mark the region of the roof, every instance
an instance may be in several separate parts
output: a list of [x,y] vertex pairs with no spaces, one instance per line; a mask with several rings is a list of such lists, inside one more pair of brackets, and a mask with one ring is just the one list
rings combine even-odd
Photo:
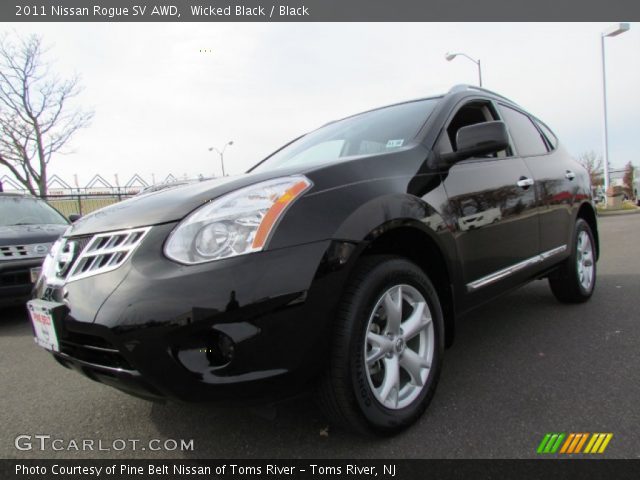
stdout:
[[450,88],[448,92],[444,92],[440,94],[436,94],[426,97],[417,98],[398,102],[374,108],[360,112],[338,119],[328,122],[322,126],[322,127],[370,112],[408,103],[423,101],[428,100],[442,98],[448,95],[454,94],[466,91],[474,91],[498,98],[515,106],[518,106],[518,104],[505,96],[484,88],[472,85],[464,84],[459,84]]
[[477,86],[465,84],[456,85],[449,90],[448,94],[458,93],[464,91],[476,91],[481,92],[485,94],[499,98],[514,105],[518,105],[514,101],[500,94],[485,88]]

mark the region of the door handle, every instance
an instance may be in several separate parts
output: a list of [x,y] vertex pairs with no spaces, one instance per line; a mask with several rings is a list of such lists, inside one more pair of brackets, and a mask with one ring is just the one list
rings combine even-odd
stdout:
[[523,176],[517,181],[517,186],[526,189],[530,187],[534,184],[534,180]]
[[568,180],[572,180],[574,179],[576,175],[573,171],[567,170],[566,169],[565,178],[567,178]]

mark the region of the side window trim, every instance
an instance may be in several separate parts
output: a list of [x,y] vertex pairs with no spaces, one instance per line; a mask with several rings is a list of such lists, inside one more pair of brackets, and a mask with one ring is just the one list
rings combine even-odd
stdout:
[[[539,131],[542,137],[547,145],[548,153],[549,153],[557,149],[558,139],[554,132],[543,122],[539,119],[532,115],[528,115],[534,124]],[[545,132],[546,131],[553,137],[550,140]]]
[[502,114],[500,107],[502,104],[497,102],[491,99],[490,102],[496,115],[497,120],[504,122],[507,127],[507,133],[509,138],[509,142],[510,146],[507,152],[506,158],[520,157],[516,144],[509,128],[508,127],[508,123]]

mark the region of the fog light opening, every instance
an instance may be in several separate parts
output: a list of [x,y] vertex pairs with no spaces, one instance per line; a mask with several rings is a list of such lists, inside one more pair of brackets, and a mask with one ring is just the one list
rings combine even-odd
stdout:
[[229,336],[220,332],[215,332],[214,337],[205,350],[207,359],[210,365],[214,367],[218,367],[226,366],[232,362],[235,352],[235,344]]

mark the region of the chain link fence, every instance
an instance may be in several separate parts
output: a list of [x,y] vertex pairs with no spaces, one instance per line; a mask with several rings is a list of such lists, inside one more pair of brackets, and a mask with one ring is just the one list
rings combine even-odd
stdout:
[[51,206],[55,208],[67,218],[72,214],[85,215],[99,209],[133,196],[133,193],[120,193],[116,194],[106,193],[102,194],[98,193],[93,193],[89,194],[50,195],[43,197]]

